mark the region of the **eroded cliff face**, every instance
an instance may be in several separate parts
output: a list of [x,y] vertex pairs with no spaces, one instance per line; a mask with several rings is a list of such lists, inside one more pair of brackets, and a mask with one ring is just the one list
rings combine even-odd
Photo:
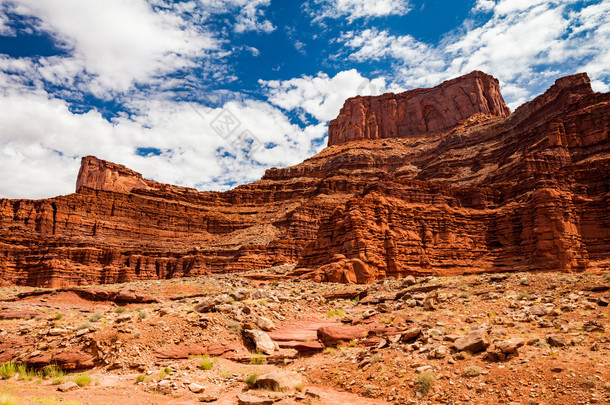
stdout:
[[[431,89],[376,97],[350,99],[331,128],[330,148],[294,167],[268,170],[262,180],[225,192],[205,192],[153,182],[126,167],[91,157],[83,158],[75,194],[43,200],[0,200],[0,279],[2,283],[47,286],[105,283],[199,275],[214,272],[251,271],[275,265],[298,263],[293,275],[322,281],[371,282],[382,277],[415,274],[460,274],[474,272],[556,270],[575,271],[610,267],[610,94],[593,93],[585,73],[559,79],[547,92],[508,115],[494,79],[477,71]],[[347,111],[367,98],[364,120],[351,119]],[[425,105],[435,105],[443,120],[429,120],[423,112]],[[337,132],[337,122],[353,122],[352,131]],[[386,114],[401,96],[403,113]],[[420,114],[409,110],[407,104],[424,115],[407,122],[396,118]]]
[[463,120],[477,113],[500,117],[507,117],[511,113],[506,105],[500,92],[498,80],[480,71],[475,71],[469,74],[443,83],[431,89],[417,89],[398,94],[390,93],[380,96],[356,97],[348,99],[341,110],[339,116],[329,124],[329,146],[357,140],[368,140],[414,136],[446,130],[456,125]]

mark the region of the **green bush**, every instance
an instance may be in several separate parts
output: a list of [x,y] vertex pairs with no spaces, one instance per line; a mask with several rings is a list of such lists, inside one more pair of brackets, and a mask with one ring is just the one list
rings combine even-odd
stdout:
[[126,312],[128,310],[124,307],[118,307],[113,311],[118,314]]
[[256,385],[258,375],[257,373],[254,373],[250,374],[246,377],[245,377],[244,381],[248,386],[253,387]]
[[92,381],[92,379],[90,375],[86,373],[81,373],[83,374],[74,375],[73,380],[78,386],[83,387],[91,385]]
[[213,367],[214,363],[211,359],[205,358],[200,361],[199,368],[202,370],[211,370]]
[[0,377],[3,379],[7,379],[11,378],[15,375],[17,368],[15,364],[11,361],[7,362],[0,365]]
[[103,317],[103,315],[99,313],[94,313],[89,317],[89,321],[92,322],[96,322],[102,319]]
[[433,385],[436,380],[435,376],[432,372],[426,371],[419,374],[416,378],[414,387],[416,392],[424,396],[428,395],[429,392]]

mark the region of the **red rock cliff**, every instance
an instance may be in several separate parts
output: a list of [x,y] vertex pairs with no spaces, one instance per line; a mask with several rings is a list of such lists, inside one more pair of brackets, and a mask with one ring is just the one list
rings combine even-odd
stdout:
[[348,99],[341,110],[339,116],[329,124],[328,146],[332,146],[351,141],[406,137],[449,129],[465,119],[479,113],[502,117],[507,117],[511,113],[506,105],[500,92],[498,80],[480,71],[475,71],[470,74],[447,81],[431,89],[418,89],[396,94],[390,93],[379,96],[356,97]]
[[[610,268],[610,94],[593,93],[585,73],[559,79],[548,91],[522,106],[508,117],[499,94],[491,98],[498,84],[488,76],[476,72],[439,87],[470,89],[468,100],[486,99],[488,104],[458,108],[442,121],[451,128],[420,133],[388,138],[339,143],[293,167],[268,170],[260,181],[225,192],[206,192],[154,182],[125,167],[91,157],[84,157],[75,194],[37,201],[0,199],[0,283],[40,286],[106,283],[248,271],[297,262],[294,275],[322,281],[367,282],[389,276],[542,270],[579,271]],[[445,101],[449,90],[415,90],[419,103],[444,104],[429,98],[433,93]],[[370,105],[380,105],[382,100],[399,97],[391,95],[369,99]],[[378,115],[371,113],[364,122],[377,122]]]

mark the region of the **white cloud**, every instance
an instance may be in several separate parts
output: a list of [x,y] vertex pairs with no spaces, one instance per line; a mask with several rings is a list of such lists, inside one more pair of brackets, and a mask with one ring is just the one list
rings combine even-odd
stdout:
[[202,57],[207,51],[218,48],[218,42],[209,34],[196,29],[177,14],[154,8],[144,0],[56,0],[51,2],[32,0],[14,0],[14,13],[39,18],[39,30],[44,30],[71,50],[72,57],[64,59],[69,67],[59,67],[55,62],[55,72],[60,74],[63,69],[68,75],[74,75],[74,60],[81,65],[82,73],[92,76],[91,89],[99,96],[108,96],[107,91],[115,91],[124,92],[130,89],[134,83],[147,83],[159,76],[190,65],[193,58]]
[[320,21],[326,18],[336,19],[341,18],[346,18],[350,23],[357,19],[363,18],[382,17],[393,15],[405,15],[410,11],[409,0],[313,0],[312,4],[306,3],[306,8],[315,21]]
[[452,34],[436,45],[423,43],[408,35],[402,36],[391,35],[387,30],[366,29],[358,32],[348,32],[340,39],[351,51],[348,58],[360,62],[385,59],[393,60],[390,89],[394,91],[437,84],[444,80],[475,70],[482,70],[499,78],[505,98],[512,109],[547,87],[558,77],[582,71],[588,72],[596,88],[602,90],[610,83],[610,2],[604,1],[576,10],[568,7],[574,0],[503,0],[496,2],[479,0],[473,10],[493,11],[491,18],[482,25],[472,27],[464,26],[464,31]]
[[[321,145],[315,141],[325,137],[326,127],[322,124],[301,128],[292,124],[280,110],[267,103],[254,101],[226,103],[223,108],[238,118],[240,125],[230,136],[224,137],[215,132],[212,122],[223,110],[188,104],[155,100],[141,101],[140,112],[136,115],[119,117],[107,122],[96,110],[81,114],[72,113],[65,101],[51,97],[42,91],[28,92],[16,88],[6,91],[0,98],[0,173],[4,174],[0,186],[0,196],[7,198],[40,198],[73,192],[81,156],[90,154],[126,165],[158,181],[206,189],[227,189],[230,185],[241,184],[257,180],[261,177],[266,167],[293,165],[319,151]],[[244,152],[236,142],[245,129],[261,147],[251,153]],[[158,156],[142,157],[135,153],[136,148],[156,148],[163,152]]]
[[336,117],[345,100],[350,97],[357,95],[364,95],[379,94],[385,90],[385,80],[380,78],[371,80],[360,75],[354,68],[337,74],[332,78],[320,72],[316,77],[308,76],[282,81],[260,81],[266,92],[270,102],[286,110],[308,113],[320,122],[326,122]]

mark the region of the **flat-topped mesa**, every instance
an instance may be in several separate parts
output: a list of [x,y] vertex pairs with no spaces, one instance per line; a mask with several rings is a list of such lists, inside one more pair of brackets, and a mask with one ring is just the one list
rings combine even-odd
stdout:
[[433,88],[412,90],[397,94],[389,93],[378,96],[359,96],[347,99],[338,117],[330,122],[328,146],[359,140],[407,137],[413,135],[444,130],[453,127],[463,120],[475,114],[480,113],[501,117],[510,116],[510,110],[506,105],[500,92],[498,80],[491,76],[479,71],[474,71],[466,75],[444,82]]
[[81,166],[78,175],[76,185],[77,194],[83,187],[97,190],[119,192],[129,192],[135,189],[151,189],[150,181],[143,179],[142,175],[122,165],[99,159],[93,156],[84,156],[81,161]]

